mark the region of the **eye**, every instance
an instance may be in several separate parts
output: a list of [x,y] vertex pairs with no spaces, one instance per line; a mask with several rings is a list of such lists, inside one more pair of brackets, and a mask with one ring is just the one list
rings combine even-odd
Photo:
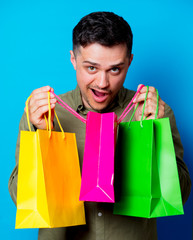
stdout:
[[93,72],[97,69],[93,66],[89,66],[88,69],[90,72]]
[[121,70],[117,67],[113,67],[111,70],[112,73],[119,73],[120,71]]

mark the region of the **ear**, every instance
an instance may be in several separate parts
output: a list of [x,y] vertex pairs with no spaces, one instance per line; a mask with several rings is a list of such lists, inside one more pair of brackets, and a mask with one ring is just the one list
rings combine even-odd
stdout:
[[75,70],[76,70],[76,59],[73,51],[71,49],[70,53],[71,57],[70,58],[72,64]]
[[133,59],[133,54],[131,54],[129,61],[129,66],[130,66]]

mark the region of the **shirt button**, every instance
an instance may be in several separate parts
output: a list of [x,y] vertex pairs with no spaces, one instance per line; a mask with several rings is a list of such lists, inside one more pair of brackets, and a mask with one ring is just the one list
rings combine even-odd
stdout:
[[98,216],[101,217],[102,215],[102,213],[100,212],[98,212]]

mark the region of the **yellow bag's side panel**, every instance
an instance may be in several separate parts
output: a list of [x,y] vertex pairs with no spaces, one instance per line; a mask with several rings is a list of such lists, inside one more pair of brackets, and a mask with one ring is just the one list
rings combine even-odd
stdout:
[[44,130],[37,130],[39,137],[42,157],[43,161],[44,175],[46,185],[46,189],[48,206],[50,217],[51,227],[60,227],[67,226],[80,225],[85,224],[85,220],[84,203],[79,200],[81,180],[79,161],[76,142],[75,133],[65,133],[65,138],[63,138],[63,134],[60,132],[52,132],[50,139],[48,136],[48,132]]
[[[31,228],[48,227],[50,226],[46,196],[45,188],[43,171],[41,153],[39,144],[36,132],[21,131],[20,142],[20,147],[19,164],[18,175],[17,198],[16,228]],[[41,207],[37,208],[38,204],[37,203],[37,199]],[[38,197],[38,192],[41,192],[41,196]]]

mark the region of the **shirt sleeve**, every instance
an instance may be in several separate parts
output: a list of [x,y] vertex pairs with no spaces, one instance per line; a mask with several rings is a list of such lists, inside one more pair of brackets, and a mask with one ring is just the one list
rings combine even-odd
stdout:
[[[26,114],[24,113],[20,121],[19,128],[19,132],[16,145],[16,149],[15,156],[16,164],[13,170],[9,179],[8,186],[9,192],[13,201],[15,204],[16,206],[17,194],[17,186],[18,168],[19,157],[20,141],[20,131],[29,131],[29,127],[28,129]],[[36,130],[34,126],[30,123],[31,129],[33,131],[35,131]]]
[[183,148],[178,130],[176,124],[176,122],[174,114],[171,108],[166,104],[165,111],[165,117],[169,117],[170,121],[171,128],[174,145],[176,156],[177,163],[179,176],[181,190],[183,205],[186,202],[189,196],[191,189],[191,182],[188,169],[184,161],[183,160]]

